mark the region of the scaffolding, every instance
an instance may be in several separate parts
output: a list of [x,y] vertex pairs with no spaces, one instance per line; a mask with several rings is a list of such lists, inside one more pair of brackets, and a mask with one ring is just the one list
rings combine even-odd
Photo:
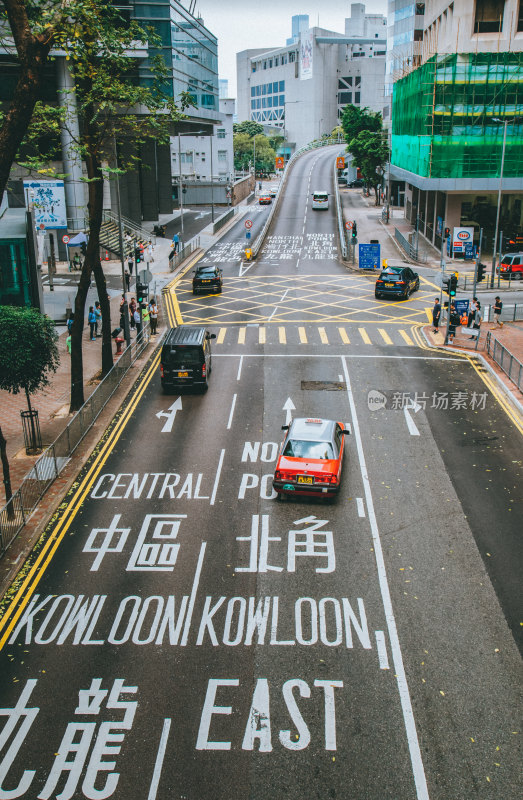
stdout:
[[417,175],[430,178],[494,178],[500,175],[504,122],[508,122],[503,177],[523,177],[523,53],[493,53],[436,54],[416,70],[394,84],[392,110],[392,163]]

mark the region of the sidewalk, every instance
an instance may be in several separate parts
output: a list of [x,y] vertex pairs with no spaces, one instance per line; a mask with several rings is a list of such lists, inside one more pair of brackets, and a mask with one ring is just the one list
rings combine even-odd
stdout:
[[472,356],[477,353],[482,356],[500,381],[504,385],[507,396],[515,401],[515,405],[520,409],[523,404],[523,394],[487,352],[486,347],[487,332],[505,347],[514,357],[523,363],[523,322],[505,322],[502,328],[488,322],[482,322],[477,349],[475,339],[470,339],[466,328],[457,328],[453,345],[444,346],[445,330],[444,324],[441,328],[442,332],[433,335],[431,324],[423,328],[426,340],[432,345],[447,350],[461,350],[469,352]]

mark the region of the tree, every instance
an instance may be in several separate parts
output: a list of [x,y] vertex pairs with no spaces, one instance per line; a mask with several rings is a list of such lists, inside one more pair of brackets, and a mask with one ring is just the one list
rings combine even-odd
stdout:
[[233,134],[246,134],[251,138],[256,135],[263,134],[264,130],[263,125],[254,121],[247,120],[240,123],[233,123]]
[[236,170],[247,170],[253,159],[253,142],[247,133],[238,133],[233,136],[234,165]]
[[[21,389],[25,390],[29,412],[32,411],[30,397],[36,391],[49,385],[49,373],[56,371],[59,363],[59,355],[57,345],[58,338],[53,321],[35,309],[6,306],[0,306],[0,388],[16,395]],[[31,430],[33,449],[36,449],[36,431],[32,420]]]
[[368,186],[372,186],[375,191],[375,206],[380,204],[378,187],[383,181],[384,168],[389,158],[389,148],[382,131],[377,131],[361,130],[356,137],[352,139],[348,146],[349,151],[353,156],[358,165],[364,180]]
[[[78,5],[78,16],[70,18],[58,41],[65,52],[73,79],[73,89],[63,92],[66,101],[59,110],[42,109],[26,141],[38,141],[46,125],[56,127],[56,116],[60,115],[60,124],[68,128],[72,142],[71,148],[86,165],[88,194],[89,238],[75,301],[74,320],[71,332],[71,413],[79,409],[84,402],[83,379],[82,334],[86,300],[92,273],[95,278],[102,314],[102,375],[106,375],[113,365],[110,312],[106,283],[100,258],[100,232],[103,216],[103,181],[137,167],[140,148],[150,137],[161,143],[168,143],[173,123],[182,116],[174,100],[165,91],[169,84],[168,67],[160,56],[150,58],[151,85],[141,85],[135,81],[135,63],[131,55],[138,42],[147,42],[150,51],[159,46],[158,37],[142,28],[134,21],[125,24],[112,4],[98,0],[82,0]],[[43,161],[40,155],[25,161],[25,165],[42,172]],[[180,101],[182,109],[193,102],[185,92]],[[117,169],[114,165],[115,150],[120,145],[120,149]],[[77,114],[79,127],[72,123]]]
[[382,131],[382,115],[378,112],[372,112],[366,107],[362,109],[349,103],[344,109],[341,122],[347,144],[349,144],[362,131]]

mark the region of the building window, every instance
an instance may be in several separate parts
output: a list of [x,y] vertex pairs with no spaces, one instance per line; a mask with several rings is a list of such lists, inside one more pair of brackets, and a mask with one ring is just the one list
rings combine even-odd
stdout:
[[414,32],[414,42],[419,42],[423,41],[423,30],[421,29],[415,29]]
[[256,72],[256,64],[252,64],[251,70],[253,74],[254,73]]
[[503,19],[505,4],[505,0],[476,0],[474,33],[496,33],[503,31]]
[[352,92],[339,92],[338,97],[338,103],[343,104],[351,104],[352,102]]
[[285,81],[279,81],[279,92],[284,92],[285,88]]
[[519,7],[518,25],[517,28],[518,32],[522,32],[523,30],[523,0],[520,0]]
[[425,3],[421,2],[417,2],[419,3],[416,3],[415,12],[416,15],[424,15],[425,11]]
[[360,92],[355,92],[355,105],[360,104]]
[[[217,131],[217,138],[220,139],[224,139],[226,135],[226,133],[225,129],[221,128],[220,127]],[[253,101],[252,101],[253,103],[255,102]],[[254,105],[251,106],[254,107]]]
[[289,61],[290,63],[294,63],[295,59],[295,54],[294,52],[290,52],[289,55]]
[[251,100],[251,109],[254,109],[256,106],[256,102],[255,100]]
[[225,150],[218,150],[218,161],[225,162],[227,161],[227,151]]
[[193,163],[193,153],[192,151],[190,152],[182,152],[181,155],[181,164],[188,164],[192,165]]
[[279,66],[279,59],[277,56],[274,60],[275,67]]
[[287,63],[287,54],[283,54],[282,57],[282,65],[288,64]]
[[264,61],[263,64],[263,69],[266,70],[267,68],[267,61]]
[[355,79],[355,84],[353,84],[357,87],[361,85],[361,76],[356,76]]
[[255,86],[251,87],[251,97],[255,96],[255,87],[253,87]]
[[273,66],[273,60],[271,59],[269,59],[269,68],[272,68]]

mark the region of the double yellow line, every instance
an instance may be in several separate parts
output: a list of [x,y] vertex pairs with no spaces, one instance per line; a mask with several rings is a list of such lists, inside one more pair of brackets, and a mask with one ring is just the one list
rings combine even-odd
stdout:
[[163,296],[170,327],[174,327],[183,323],[183,320],[176,293],[176,287],[185,275],[203,256],[205,252],[202,252],[185,267],[180,272],[173,280],[162,289]]
[[153,359],[139,383],[131,400],[122,412],[113,427],[109,427],[90,458],[91,464],[84,478],[77,487],[72,487],[58,511],[57,518],[50,521],[37,546],[43,544],[36,559],[24,576],[24,567],[13,585],[20,583],[0,620],[0,651],[4,647],[18,621],[61,543],[91,490],[94,483],[105,464],[114,446],[121,436],[159,365],[160,352]]

